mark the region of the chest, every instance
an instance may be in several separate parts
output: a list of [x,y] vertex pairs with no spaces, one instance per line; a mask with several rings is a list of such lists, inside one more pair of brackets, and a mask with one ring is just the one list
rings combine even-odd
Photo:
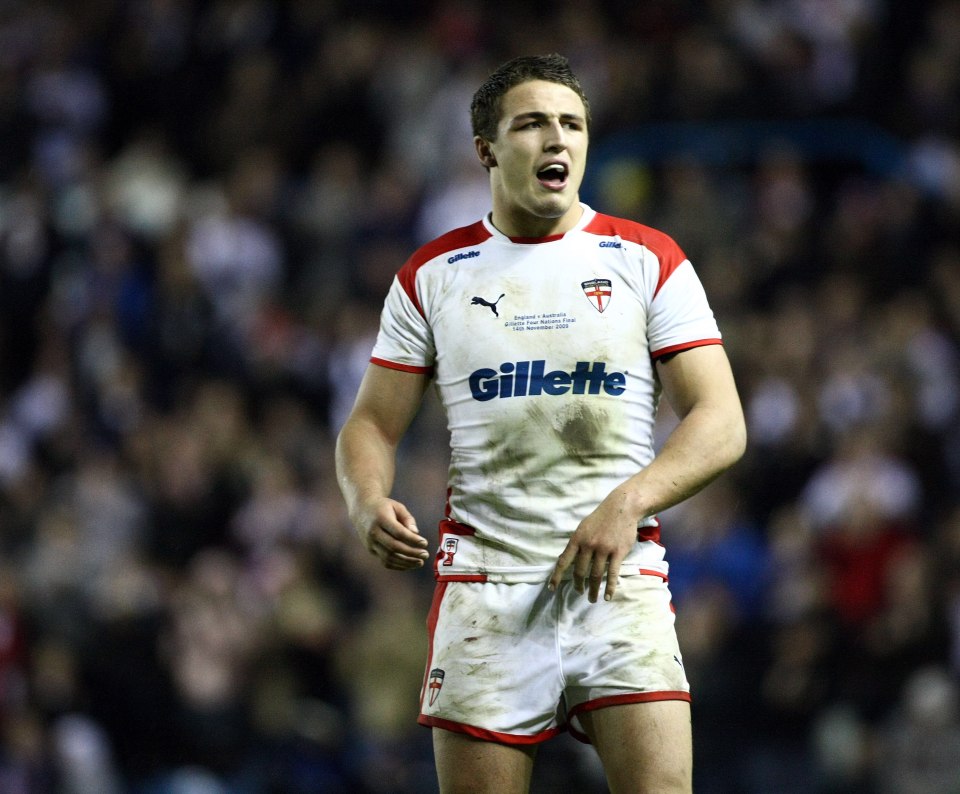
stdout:
[[573,370],[578,362],[629,360],[646,353],[647,304],[641,263],[630,259],[622,249],[592,241],[592,245],[536,245],[500,252],[492,251],[446,273],[428,299],[428,318],[434,333],[438,372],[451,375],[485,366],[499,367],[502,363],[543,360],[550,367]]

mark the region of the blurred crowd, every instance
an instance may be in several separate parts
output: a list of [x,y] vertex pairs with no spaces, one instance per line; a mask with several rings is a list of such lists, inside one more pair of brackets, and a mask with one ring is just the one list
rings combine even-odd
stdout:
[[[10,794],[270,794],[435,792],[429,731],[415,725],[432,574],[384,572],[361,547],[347,521],[332,469],[332,444],[370,354],[382,299],[396,270],[415,246],[488,210],[487,178],[473,155],[467,110],[473,89],[499,62],[520,53],[564,52],[570,59],[594,105],[593,158],[583,196],[599,210],[635,218],[674,235],[701,275],[721,325],[747,413],[751,443],[744,461],[698,496],[662,516],[681,641],[693,689],[697,794],[957,794],[960,780],[960,1],[880,0],[571,0],[556,2],[325,0],[0,0],[0,792]],[[431,397],[402,448],[396,491],[428,529],[443,510],[447,429]],[[534,791],[605,791],[594,757],[565,737],[543,747]]]

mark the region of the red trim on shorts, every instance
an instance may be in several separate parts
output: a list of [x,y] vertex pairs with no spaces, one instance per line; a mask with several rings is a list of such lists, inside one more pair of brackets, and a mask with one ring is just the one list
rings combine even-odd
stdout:
[[440,533],[446,532],[462,536],[473,536],[476,532],[475,528],[455,521],[451,519],[445,519],[440,521],[439,526]]
[[641,575],[647,575],[656,577],[661,578],[665,582],[669,582],[669,577],[661,571],[650,569],[641,568],[638,572]]
[[446,582],[438,581],[435,587],[432,602],[427,616],[428,652],[425,666],[423,684],[421,689],[420,708],[423,708],[423,699],[426,695],[429,674],[432,667],[432,661],[434,653],[434,640],[441,603],[446,590]]
[[574,738],[582,742],[590,744],[590,739],[586,734],[574,727],[573,718],[582,713],[616,705],[624,705],[653,702],[672,701],[692,702],[690,693],[682,690],[674,691],[667,691],[629,693],[605,697],[579,704],[568,712],[566,728]]
[[455,574],[447,575],[436,572],[435,577],[436,581],[451,582],[477,582],[484,583],[488,581],[488,576],[485,574]]
[[563,732],[563,728],[551,728],[532,735],[520,735],[504,733],[481,728],[436,717],[421,714],[418,718],[418,723],[426,727],[439,728],[468,735],[481,740],[510,745],[529,745],[543,742]]
[[[439,581],[477,582],[488,582],[488,575],[481,573],[454,573],[448,574],[441,571],[439,564],[444,555],[442,549],[439,549],[434,558],[433,566],[435,579]],[[475,528],[449,519],[444,519],[439,522],[438,528],[440,537],[445,533],[463,537],[475,535]]]
[[661,526],[659,518],[655,518],[653,525],[646,525],[638,528],[637,535],[637,540],[641,542],[646,541],[651,541],[661,546]]

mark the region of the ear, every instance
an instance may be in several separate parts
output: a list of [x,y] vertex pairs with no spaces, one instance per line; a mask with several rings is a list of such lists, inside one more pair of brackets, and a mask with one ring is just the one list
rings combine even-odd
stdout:
[[497,162],[492,150],[490,142],[479,136],[474,137],[475,146],[478,157],[483,166],[488,169],[497,166]]

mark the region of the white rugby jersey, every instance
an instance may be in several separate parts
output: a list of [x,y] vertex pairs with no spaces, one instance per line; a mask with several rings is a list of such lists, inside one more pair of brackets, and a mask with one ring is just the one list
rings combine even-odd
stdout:
[[[667,235],[634,222],[600,214],[585,205],[578,226],[562,235],[534,239],[506,237],[486,219],[448,233],[420,248],[400,269],[387,296],[371,361],[384,367],[432,375],[448,419],[451,442],[447,514],[440,524],[440,543],[434,565],[438,579],[540,582],[548,577],[575,527],[619,484],[645,467],[654,458],[653,433],[660,388],[653,364],[659,356],[720,341],[720,333],[698,277],[677,244]],[[621,575],[649,573],[666,577],[667,569],[655,515],[640,521],[637,543],[622,565]]]

